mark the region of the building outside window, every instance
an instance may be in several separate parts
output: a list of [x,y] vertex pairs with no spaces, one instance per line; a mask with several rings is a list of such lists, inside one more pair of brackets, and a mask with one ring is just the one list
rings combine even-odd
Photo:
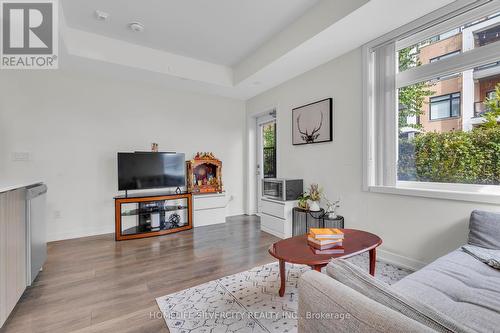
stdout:
[[[431,131],[442,132],[462,130],[469,131],[481,123],[480,116],[488,110],[485,104],[489,92],[494,91],[494,87],[500,82],[500,62],[493,62],[473,69],[452,75],[445,75],[428,82],[428,93],[423,102],[422,113],[417,119],[422,131]],[[445,60],[456,56],[468,51],[494,43],[500,40],[500,14],[494,14],[452,29],[446,32],[429,38],[408,47],[416,67]],[[457,104],[459,99],[450,98],[450,102],[447,106],[440,98],[457,92],[461,96],[465,96],[465,100]]]

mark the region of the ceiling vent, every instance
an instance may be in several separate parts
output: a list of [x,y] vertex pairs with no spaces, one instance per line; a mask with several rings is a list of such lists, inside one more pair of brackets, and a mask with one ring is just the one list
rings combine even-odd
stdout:
[[144,25],[142,23],[138,22],[131,22],[130,24],[129,22],[129,27],[132,31],[137,32],[142,32],[144,29]]
[[108,13],[98,10],[96,10],[95,13],[97,19],[101,21],[106,21],[108,19],[109,15]]

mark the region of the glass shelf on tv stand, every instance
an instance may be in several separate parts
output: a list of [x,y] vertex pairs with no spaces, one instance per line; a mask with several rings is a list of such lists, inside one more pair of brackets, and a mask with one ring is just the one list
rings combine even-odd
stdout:
[[168,207],[158,207],[151,209],[148,208],[144,209],[135,209],[128,211],[124,211],[122,212],[122,216],[127,216],[142,215],[159,213],[164,212],[168,212],[180,210],[185,210],[189,208],[186,206],[170,206]]
[[122,236],[126,236],[151,233],[161,231],[173,230],[184,227],[189,225],[188,202],[188,198],[175,198],[177,199],[157,200],[138,202],[132,202],[122,203],[120,208],[121,216],[121,228],[120,232]]

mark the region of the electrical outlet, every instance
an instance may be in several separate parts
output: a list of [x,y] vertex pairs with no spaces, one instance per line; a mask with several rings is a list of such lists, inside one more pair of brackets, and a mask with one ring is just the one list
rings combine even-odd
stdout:
[[60,219],[61,217],[61,211],[57,210],[53,212],[54,219]]
[[30,160],[30,153],[28,152],[13,152],[12,155],[12,161],[17,162],[26,162]]

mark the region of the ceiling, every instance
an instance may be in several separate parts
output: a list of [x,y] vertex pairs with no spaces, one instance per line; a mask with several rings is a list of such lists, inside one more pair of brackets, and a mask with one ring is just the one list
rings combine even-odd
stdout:
[[[427,14],[442,15],[451,9],[442,7],[448,5],[459,8],[470,4],[470,0],[242,0],[61,0],[60,32],[60,69],[84,72],[140,82],[153,82],[167,87],[246,100],[321,65],[397,28]],[[138,20],[146,26],[144,32],[136,33],[127,28],[127,23]],[[96,19],[95,10],[107,11],[109,18],[104,22]]]
[[[242,60],[263,43],[297,19],[318,2],[318,0],[139,0],[62,0],[62,6],[67,26],[73,28],[152,48],[225,66],[234,66]],[[140,33],[135,33],[126,27],[132,21],[138,21],[144,24],[145,30]],[[95,10],[105,11],[110,17],[105,21],[96,20]]]

